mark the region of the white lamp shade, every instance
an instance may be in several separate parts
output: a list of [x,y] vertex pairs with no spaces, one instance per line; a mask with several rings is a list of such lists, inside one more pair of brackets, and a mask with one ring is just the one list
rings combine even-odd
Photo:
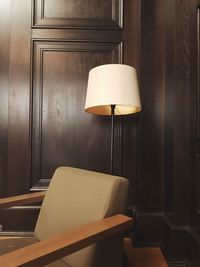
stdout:
[[98,115],[111,115],[111,105],[115,105],[115,115],[122,115],[134,113],[141,111],[141,105],[136,70],[132,67],[127,65],[121,64],[108,64],[104,65],[98,66],[90,70],[89,74],[87,90],[85,107],[85,111],[91,113]]

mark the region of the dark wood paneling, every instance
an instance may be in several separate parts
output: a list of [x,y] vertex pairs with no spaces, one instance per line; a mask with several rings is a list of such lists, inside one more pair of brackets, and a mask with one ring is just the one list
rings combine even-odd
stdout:
[[[47,8],[40,20],[43,25],[32,25],[36,20],[31,15],[41,15],[38,11],[39,5],[33,11],[34,1],[28,0],[16,0],[0,1],[1,26],[0,33],[1,40],[0,45],[0,95],[2,103],[0,107],[0,195],[15,195],[27,192],[31,189],[45,189],[55,168],[59,165],[67,165],[91,169],[107,173],[109,169],[110,125],[110,118],[90,115],[84,112],[85,95],[88,73],[91,68],[99,64],[110,63],[121,63],[123,58],[122,35],[122,25],[123,1],[119,0],[101,1],[67,1],[74,6],[70,12],[70,16],[63,18],[61,12],[68,16],[68,10],[62,8],[62,1],[44,1]],[[37,213],[31,208],[16,207],[1,213],[0,219],[4,229],[10,231],[31,231],[34,225]],[[122,129],[121,121],[117,118],[116,122],[115,163],[115,174],[120,174],[122,167],[121,155],[122,151],[121,143]],[[90,8],[83,11],[82,7],[90,3]],[[59,20],[55,19],[55,11],[60,14]],[[41,177],[37,175],[41,170]],[[31,188],[38,182],[38,186]],[[11,225],[7,220],[11,218]],[[29,223],[24,220],[28,217]],[[36,3],[42,4],[42,0]],[[81,7],[77,10],[77,5]],[[94,12],[90,11],[95,8]]]
[[9,82],[10,86],[9,93],[8,141],[7,179],[6,194],[11,195],[19,194],[28,191],[29,187],[29,141],[29,113],[30,83],[30,38],[31,16],[31,6],[30,1],[24,0],[11,0],[11,21],[10,52],[10,65]]
[[165,155],[164,162],[164,198],[165,212],[170,213],[174,212],[174,200],[175,196],[174,187],[174,152],[173,154],[174,146],[174,114],[175,110],[174,101],[174,91],[175,93],[174,86],[174,43],[175,31],[174,27],[175,23],[175,1],[165,1],[165,56],[166,54],[165,61],[165,121],[164,144],[164,151]]
[[141,70],[140,74],[141,80],[141,98],[143,109],[140,115],[138,138],[138,167],[137,190],[137,204],[140,212],[159,212],[163,210],[164,201],[163,194],[163,154],[164,150],[163,146],[164,126],[164,94],[165,90],[164,81],[164,59],[165,55],[164,46],[164,1],[159,1],[145,0],[141,2]]
[[191,227],[187,226],[178,226],[173,223],[170,219],[164,216],[162,224],[163,224],[163,242],[162,251],[164,254],[169,263],[169,266],[188,266],[197,267],[199,266],[200,258],[200,240],[199,236],[195,233]]
[[0,26],[1,24],[0,31],[0,69],[0,102],[1,100],[0,109],[0,194],[1,198],[5,194],[6,180],[7,154],[7,144],[8,122],[8,103],[9,81],[9,69],[10,51],[9,47],[10,39],[10,1],[0,0]]
[[162,232],[163,234],[162,228],[162,224],[163,218],[162,220],[163,214],[161,213],[143,213],[139,212],[141,213],[136,213],[135,231],[133,234],[133,242],[134,246],[139,247],[154,247],[161,246],[162,242]]
[[[192,40],[196,42],[193,45],[192,43],[192,48],[194,48],[195,53],[196,51],[197,57],[196,63],[195,65],[197,72],[195,72],[196,74],[197,86],[196,87],[196,127],[196,136],[199,140],[200,138],[200,7],[198,4],[198,7],[193,10],[194,16],[195,18],[196,16],[196,21],[193,23],[192,24],[193,28],[191,28],[192,35],[195,35],[197,39],[194,39]],[[196,25],[193,24],[195,23]]]
[[174,51],[175,55],[174,62],[174,88],[175,92],[174,99],[174,173],[175,207],[175,212],[176,214],[175,219],[177,224],[186,224],[188,223],[190,203],[190,196],[189,194],[191,169],[190,168],[191,151],[190,150],[190,140],[191,136],[190,129],[190,44],[189,27],[190,23],[189,18],[190,8],[190,4],[189,0],[183,1],[176,1],[175,8],[176,12],[175,27],[176,37],[175,35]]
[[199,19],[200,21],[199,12],[199,7],[200,1],[192,1],[193,5],[191,5],[192,9],[190,20],[190,33],[191,61],[191,107],[192,135],[192,140],[191,144],[192,150],[192,163],[193,173],[191,181],[191,190],[192,194],[191,199],[191,224],[197,229],[196,227],[199,227],[200,221],[200,192],[199,188],[200,184],[200,172],[199,167],[200,169],[199,159],[200,149],[199,126],[200,111],[199,104],[200,106],[199,94],[200,74],[199,76],[200,71],[199,64],[200,57],[199,44],[200,33],[199,26]]
[[84,109],[86,92],[88,75],[89,70],[97,65],[108,63],[118,63],[121,59],[121,45],[109,43],[92,43],[52,42],[39,42],[34,42],[33,105],[33,123],[32,128],[33,132],[32,149],[32,179],[31,184],[33,185],[41,179],[50,179],[55,169],[59,166],[64,165],[96,170],[102,172],[109,172],[109,165],[110,121],[109,117],[100,117],[85,113]]
[[[43,73],[37,74],[32,65],[33,71],[31,74],[31,56],[35,54],[31,46],[31,33],[33,41],[40,43],[44,40],[48,43],[57,44],[61,49],[55,47],[45,52],[43,50],[45,70],[41,69],[45,75],[45,94],[50,96],[51,92],[47,88],[51,85],[49,73],[53,73],[60,82],[63,89],[68,84],[69,97],[73,98],[81,110],[81,116],[74,108],[74,113],[68,110],[70,105],[66,108],[62,98],[64,90],[59,91],[54,78],[54,83],[55,87],[51,90],[60,97],[60,112],[64,113],[69,111],[69,116],[72,120],[74,115],[78,122],[73,121],[73,129],[76,129],[78,143],[74,143],[74,135],[69,141],[71,149],[67,154],[68,160],[60,161],[60,159],[56,159],[55,166],[62,163],[80,166],[106,172],[109,159],[109,139],[110,123],[109,118],[97,117],[90,115],[84,113],[84,102],[87,78],[89,69],[99,64],[115,62],[122,62],[122,34],[121,30],[97,30],[47,29],[37,29],[31,30],[31,0],[27,1],[12,0],[6,4],[2,4],[2,10],[7,17],[7,20],[2,14],[2,26],[4,23],[6,35],[2,29],[3,38],[1,44],[2,63],[1,96],[3,100],[1,116],[1,140],[2,144],[1,149],[1,194],[14,195],[28,191],[31,185],[30,174],[30,156],[31,152],[30,127],[31,123],[35,121],[38,114],[34,113],[34,117],[33,121],[30,120],[31,116],[30,111],[35,110],[32,106],[32,94],[30,88],[32,75],[35,82],[35,76],[43,79]],[[82,162],[84,151],[79,159],[79,141],[84,143],[81,133],[85,133],[89,138],[87,144],[88,148],[89,158],[85,157]],[[120,20],[118,14],[123,14],[123,6],[121,1],[112,1],[110,7],[115,14],[115,18]],[[115,173],[121,173],[121,151],[120,144],[116,144],[115,148],[119,155],[115,161]],[[117,134],[116,143],[120,143],[121,125],[120,120],[117,124]],[[44,138],[42,140],[44,146],[48,143],[45,137],[51,135],[43,128],[42,134]],[[69,118],[65,116],[62,121],[68,129],[71,127]],[[76,81],[78,89],[73,91],[73,86],[69,85],[71,83],[70,79]],[[105,136],[103,150],[101,146],[101,138],[99,141],[99,135],[103,137],[102,132]],[[50,150],[42,150],[42,156],[44,161],[44,159]],[[67,140],[67,135],[64,134],[60,137],[54,132],[61,142],[61,139]],[[68,42],[67,54],[61,46]],[[71,164],[69,152],[75,147],[74,151],[71,155],[73,159]],[[93,136],[89,136],[88,126],[92,129]],[[104,21],[104,16],[100,11],[99,15]],[[67,72],[73,74],[70,78],[66,74]],[[57,63],[57,53],[61,64]],[[103,2],[98,2],[98,6],[102,4],[105,8]],[[100,165],[102,156],[104,164]],[[61,73],[63,73],[63,81],[61,81]],[[44,180],[41,180],[42,186],[44,186]],[[52,59],[56,64],[51,64]],[[79,126],[82,131],[78,131]],[[77,70],[77,76],[74,74]],[[80,88],[84,88],[82,92]],[[69,98],[67,101],[71,103]],[[64,147],[60,150],[64,151]],[[77,160],[77,164],[73,163]]]
[[[128,178],[130,182],[129,205],[136,205],[137,195],[137,144],[138,146],[137,137],[137,132],[140,114],[134,114],[129,116],[123,116],[122,121],[123,127],[122,138],[122,149],[123,147],[122,156],[122,175]],[[124,2],[124,29],[123,33],[124,47],[124,63],[132,66],[136,68],[139,81],[140,83],[140,20],[140,1],[126,0]]]
[[136,68],[137,72],[138,78],[140,77],[140,25],[141,20],[140,22],[141,17],[140,16],[141,10],[140,1],[130,0],[124,0],[124,28],[123,32],[124,48],[124,63],[132,66]]
[[123,19],[123,14],[122,10],[123,0],[92,0],[94,1],[86,0],[80,0],[76,1],[70,0],[60,0],[59,3],[55,0],[35,0],[33,6],[33,27],[64,28],[87,28],[110,29],[114,28],[118,29],[124,25],[122,25]]
[[175,1],[172,0],[167,2],[166,9],[166,78],[165,82],[166,86],[166,120],[165,143],[165,183],[165,195],[169,197],[165,197],[165,211],[171,215],[170,220],[165,218],[163,233],[163,243],[165,250],[171,257],[173,264],[181,262],[189,266],[199,266],[200,261],[199,254],[200,248],[198,227],[193,227],[199,225],[198,203],[199,195],[198,152],[198,140],[197,136],[199,120],[198,116],[198,57],[197,18],[198,14],[197,9],[200,2],[195,0]]
[[[141,87],[143,110],[140,115],[140,124],[138,140],[139,162],[139,172],[137,188],[138,219],[142,211],[148,212],[146,216],[146,223],[151,222],[151,211],[163,211],[169,214],[172,226],[164,224],[161,235],[166,254],[172,255],[172,266],[185,266],[190,261],[193,266],[199,266],[200,261],[199,256],[199,222],[199,195],[199,147],[199,104],[198,79],[199,75],[198,62],[199,58],[197,31],[197,9],[200,2],[196,0],[169,0],[164,2],[143,0],[141,6]],[[144,232],[142,219],[137,221],[139,235]],[[146,236],[151,236],[153,228],[148,232]]]
[[78,41],[93,42],[91,41],[98,42],[120,42],[122,39],[122,31],[110,30],[111,31],[105,30],[94,30],[66,29],[58,29],[54,30],[50,29],[33,29],[32,32],[32,39],[39,40],[49,40],[60,41],[64,40],[71,41]]
[[0,211],[0,223],[2,226],[2,232],[5,235],[13,233],[15,235],[17,235],[17,232],[33,232],[37,219],[40,210],[40,206],[18,206],[13,208],[5,209]]
[[196,160],[196,178],[197,184],[196,191],[197,207],[196,212],[198,215],[199,217],[200,213],[200,155],[197,155]]

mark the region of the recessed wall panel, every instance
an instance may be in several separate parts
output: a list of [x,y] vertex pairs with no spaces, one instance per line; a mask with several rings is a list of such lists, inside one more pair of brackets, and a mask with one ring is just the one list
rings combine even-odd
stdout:
[[41,27],[64,28],[87,28],[114,29],[118,29],[122,28],[122,24],[123,18],[122,19],[123,0],[76,0],[78,1],[70,0],[59,0],[59,5],[57,0],[35,0],[33,3],[33,27]]
[[84,109],[86,93],[88,74],[89,70],[98,65],[109,63],[120,63],[120,44],[113,44],[105,43],[99,44],[95,43],[41,42],[34,42],[34,49],[33,112],[32,143],[32,185],[51,178],[54,171],[57,167],[65,165],[105,172],[109,172],[110,138],[110,117],[96,116],[85,113]]

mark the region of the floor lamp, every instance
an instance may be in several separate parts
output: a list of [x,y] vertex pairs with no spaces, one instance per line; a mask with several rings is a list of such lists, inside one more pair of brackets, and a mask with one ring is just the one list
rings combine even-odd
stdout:
[[114,140],[114,115],[126,115],[138,112],[141,110],[141,105],[136,70],[132,67],[127,65],[121,64],[107,64],[98,66],[90,70],[89,75],[87,89],[85,108],[85,111],[93,114],[100,115],[111,115],[111,131],[110,154],[110,173],[113,174]]

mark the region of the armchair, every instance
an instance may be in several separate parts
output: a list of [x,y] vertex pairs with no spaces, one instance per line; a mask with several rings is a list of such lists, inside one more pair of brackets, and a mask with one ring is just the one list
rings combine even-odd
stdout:
[[[0,243],[0,254],[4,253],[0,258],[0,267],[26,266],[73,267],[122,267],[123,232],[132,227],[133,223],[132,219],[119,213],[124,213],[128,189],[128,182],[125,178],[98,173],[69,167],[60,167],[55,172],[47,191],[28,194],[16,197],[5,198],[0,200],[0,208],[32,202],[37,202],[44,199],[41,208],[34,233],[34,238],[29,239],[23,238],[17,238],[12,240],[12,246],[7,240],[7,248],[1,249]],[[11,248],[15,251],[10,252]],[[27,243],[28,246],[24,247]]]

